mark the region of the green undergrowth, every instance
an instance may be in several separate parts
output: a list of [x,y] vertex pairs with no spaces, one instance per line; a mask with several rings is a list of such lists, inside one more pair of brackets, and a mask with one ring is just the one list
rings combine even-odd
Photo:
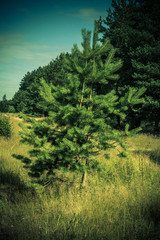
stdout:
[[116,150],[110,150],[111,159],[105,160],[103,151],[97,158],[101,165],[101,171],[91,172],[88,175],[87,188],[80,188],[81,174],[57,173],[59,178],[51,182],[44,182],[42,186],[29,177],[27,173],[27,169],[24,169],[22,162],[12,157],[12,154],[25,154],[27,147],[19,144],[18,125],[19,120],[15,115],[11,115],[11,122],[13,129],[13,133],[10,139],[0,138],[0,239],[7,240],[26,240],[30,239],[34,240],[52,240],[56,239],[73,240],[89,239],[122,240],[158,240],[160,235],[160,209],[159,205],[160,201],[160,139],[152,136],[142,135],[127,139],[128,144],[130,145],[128,158],[116,158]]
[[11,136],[12,128],[11,130],[10,118],[8,116],[1,113],[0,114],[0,136],[7,137],[5,138],[10,138]]

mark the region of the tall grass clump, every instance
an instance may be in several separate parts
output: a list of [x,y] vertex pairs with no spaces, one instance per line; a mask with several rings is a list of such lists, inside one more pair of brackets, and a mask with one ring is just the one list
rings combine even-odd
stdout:
[[10,118],[7,116],[0,114],[0,136],[3,136],[7,138],[10,138],[11,136],[12,129],[11,128]]

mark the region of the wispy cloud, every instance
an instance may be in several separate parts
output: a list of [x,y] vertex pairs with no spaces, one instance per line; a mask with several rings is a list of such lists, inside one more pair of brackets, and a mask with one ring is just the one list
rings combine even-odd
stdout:
[[79,9],[76,11],[72,13],[70,13],[70,17],[71,16],[79,18],[86,20],[92,20],[92,21],[99,18],[101,16],[103,16],[107,13],[104,11],[97,11],[96,9],[92,8],[82,8],[80,9]]
[[59,46],[39,44],[33,42],[27,41],[28,37],[26,35],[18,34],[6,34],[0,36],[0,99],[7,92],[7,97],[11,98],[18,89],[19,84],[21,80],[26,73],[38,68],[39,66],[43,66],[49,63],[53,59],[61,52],[62,52]]
[[46,64],[54,57],[53,55],[57,54],[56,49],[52,46],[45,45],[41,44],[37,44],[32,42],[26,41],[26,36],[18,34],[8,34],[6,35],[0,36],[0,64],[7,64],[15,62],[13,61],[19,60],[29,62],[35,64],[33,65],[41,64],[39,65]]

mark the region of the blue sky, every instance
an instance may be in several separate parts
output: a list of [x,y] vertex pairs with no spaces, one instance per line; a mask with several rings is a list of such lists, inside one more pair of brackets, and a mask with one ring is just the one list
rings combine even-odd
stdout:
[[72,0],[42,0],[8,0],[1,2],[0,17],[0,96],[0,101],[5,93],[7,95],[7,99],[11,99],[19,87],[19,83],[26,73],[38,68],[40,66],[47,65],[51,60],[56,58],[61,52],[70,52],[71,48],[75,42],[80,46],[81,40],[81,29],[86,28],[89,30],[93,30],[94,20],[99,18],[100,16],[105,17],[107,13],[106,10],[111,6],[111,0],[84,0],[80,1]]

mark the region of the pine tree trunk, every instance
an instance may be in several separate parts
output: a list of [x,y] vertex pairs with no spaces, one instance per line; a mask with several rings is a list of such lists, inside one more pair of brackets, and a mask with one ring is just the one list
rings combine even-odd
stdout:
[[[82,187],[86,187],[87,179],[87,172],[84,172],[83,176],[82,177]],[[86,160],[86,165],[90,166],[89,165],[89,159]]]
[[[92,84],[93,85],[92,83],[90,93],[90,97],[89,97],[91,101],[92,98],[92,94],[93,88]],[[90,108],[88,105],[88,110],[89,112]]]
[[[87,172],[85,172],[82,177],[82,186],[85,187],[86,187],[87,177]],[[91,84],[90,97],[90,101],[92,99],[92,95],[93,87]],[[90,166],[89,165],[89,159],[86,160],[86,165]],[[88,110],[89,112],[90,108],[88,105]]]
[[80,102],[80,109],[82,106],[84,94],[85,84],[85,80],[83,81],[82,94]]
[[86,187],[87,177],[87,172],[85,172],[82,177],[82,186],[85,187]]
[[[85,80],[84,78],[82,90],[82,94],[80,102],[80,109],[82,106],[84,96],[85,82]],[[85,67],[87,67],[87,60],[86,58],[86,63]]]

